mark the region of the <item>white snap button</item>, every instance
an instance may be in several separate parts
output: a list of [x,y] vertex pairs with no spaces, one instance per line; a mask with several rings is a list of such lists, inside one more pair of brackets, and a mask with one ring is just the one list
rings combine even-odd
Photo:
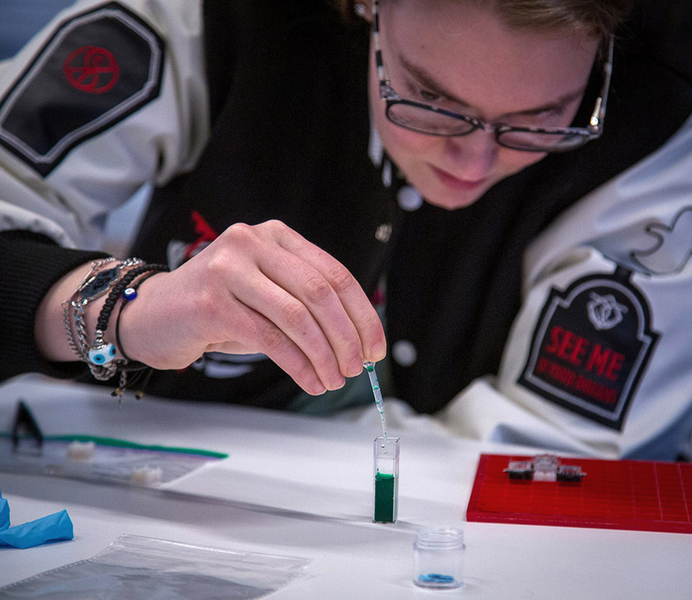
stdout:
[[403,186],[397,193],[397,198],[399,206],[404,210],[409,211],[414,211],[420,208],[423,203],[423,199],[419,192],[414,188],[410,186]]
[[392,347],[392,356],[396,363],[404,367],[410,367],[417,361],[417,352],[415,346],[410,341],[404,340],[397,340]]
[[380,225],[379,225],[376,231],[375,236],[377,240],[383,243],[388,242],[391,236],[392,230],[392,225],[389,223],[385,223]]

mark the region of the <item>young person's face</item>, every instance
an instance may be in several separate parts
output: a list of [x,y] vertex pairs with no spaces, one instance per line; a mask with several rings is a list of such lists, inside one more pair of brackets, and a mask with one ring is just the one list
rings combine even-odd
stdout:
[[[570,124],[580,104],[598,46],[597,40],[584,34],[562,31],[543,33],[509,30],[490,11],[452,0],[399,0],[380,3],[380,38],[382,54],[392,86],[401,97],[438,106],[491,123],[521,126],[562,127]],[[439,137],[417,133],[391,123],[385,115],[385,104],[379,95],[378,78],[371,49],[370,98],[375,125],[389,155],[429,203],[447,209],[455,209],[472,204],[497,182],[544,158],[546,154],[513,150],[498,145],[492,132],[478,130],[461,137]]]

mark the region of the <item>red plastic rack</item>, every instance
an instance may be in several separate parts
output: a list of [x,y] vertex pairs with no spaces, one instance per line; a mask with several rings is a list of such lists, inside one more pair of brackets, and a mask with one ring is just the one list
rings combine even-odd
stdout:
[[692,533],[692,464],[649,461],[560,458],[564,464],[579,465],[587,475],[579,482],[551,482],[510,479],[505,471],[510,461],[531,460],[532,456],[518,456],[481,454],[466,516],[468,521],[526,524],[687,533]]

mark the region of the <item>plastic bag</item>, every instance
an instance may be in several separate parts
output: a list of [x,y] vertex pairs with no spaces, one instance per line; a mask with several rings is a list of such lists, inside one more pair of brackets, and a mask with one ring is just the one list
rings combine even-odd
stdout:
[[[40,451],[24,452],[15,452],[10,439],[0,439],[0,470],[12,473],[47,475],[99,482],[155,487],[182,477],[211,462],[223,459],[226,455],[207,451],[181,448],[176,449],[159,446],[145,446],[126,441],[109,438],[90,438],[82,436],[86,443],[75,438],[80,436],[66,436],[67,439],[44,439]],[[70,452],[76,444],[84,447],[91,442],[91,455],[83,458],[71,458]]]
[[194,600],[250,600],[263,597],[278,590],[303,574],[309,559],[204,547],[132,535],[123,535],[103,551],[92,558],[67,565],[0,588],[0,599],[63,600]]

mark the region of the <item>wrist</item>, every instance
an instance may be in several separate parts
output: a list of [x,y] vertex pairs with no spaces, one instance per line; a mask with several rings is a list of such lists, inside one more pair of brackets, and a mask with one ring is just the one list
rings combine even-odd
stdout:
[[[146,287],[146,283],[149,279],[162,273],[161,269],[154,269],[140,275],[124,290],[119,302],[113,312],[115,324],[111,331],[109,340],[114,343],[118,354],[125,360],[132,363],[148,364],[151,353],[146,351],[149,346],[146,342],[142,343],[142,339],[147,340],[146,328],[147,312],[142,309],[143,303],[138,299],[142,293],[142,286]],[[142,294],[146,295],[146,288]]]

